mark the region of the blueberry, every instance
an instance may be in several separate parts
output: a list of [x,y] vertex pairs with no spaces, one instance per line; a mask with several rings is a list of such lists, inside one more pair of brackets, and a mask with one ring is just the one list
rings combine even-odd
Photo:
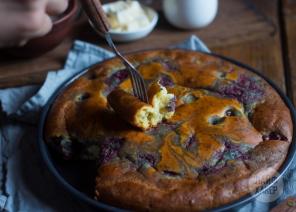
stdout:
[[146,163],[151,164],[149,165],[153,167],[156,166],[156,158],[153,154],[149,153],[142,153],[138,155],[139,160],[141,164]]
[[100,147],[100,161],[101,163],[105,163],[109,161],[115,157],[116,157],[118,152],[122,145],[124,141],[124,139],[119,137],[107,137],[101,142]]
[[260,84],[256,79],[242,75],[238,78],[238,80],[226,85],[220,85],[218,88],[218,92],[224,96],[235,98],[239,101],[245,104],[251,104],[261,99],[264,92],[260,85]]
[[163,86],[167,87],[171,87],[174,86],[174,83],[170,76],[164,74],[163,73],[160,77],[159,83]]
[[111,91],[116,87],[122,82],[126,79],[128,78],[128,70],[124,69],[122,70],[120,70],[114,73],[108,78],[105,81],[105,82],[109,87],[108,91],[109,90]]
[[236,159],[245,160],[249,159],[249,154],[246,152],[251,148],[248,146],[246,146],[232,143],[229,139],[225,138],[222,138],[222,142],[223,142],[225,147],[223,151],[221,152],[217,152],[208,163],[207,163],[198,171],[201,173],[206,175],[208,174],[217,172],[227,165],[227,161]]
[[168,60],[164,60],[161,62],[166,69],[170,71],[178,71],[179,69],[178,65],[172,61]]
[[272,132],[268,135],[263,135],[262,138],[264,141],[273,140],[277,140],[288,141],[287,137],[286,137],[280,133],[276,132]]
[[175,111],[176,105],[176,97],[175,97],[171,99],[168,104],[167,107],[166,106],[168,112],[172,112]]

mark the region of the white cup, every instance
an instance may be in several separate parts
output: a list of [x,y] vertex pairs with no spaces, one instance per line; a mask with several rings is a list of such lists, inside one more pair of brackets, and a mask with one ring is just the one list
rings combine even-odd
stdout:
[[201,28],[206,26],[210,24],[214,19],[217,13],[218,7],[218,0],[163,0],[163,10],[166,18],[173,26],[185,29]]

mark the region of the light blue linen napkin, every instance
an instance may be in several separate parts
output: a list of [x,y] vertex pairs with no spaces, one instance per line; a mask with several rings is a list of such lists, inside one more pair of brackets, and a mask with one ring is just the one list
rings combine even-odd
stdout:
[[[0,210],[13,211],[89,211],[94,210],[74,199],[57,184],[42,162],[36,146],[36,139],[39,116],[40,111],[50,97],[60,85],[85,68],[100,61],[113,56],[113,53],[99,47],[80,41],[75,41],[62,70],[49,72],[43,86],[27,86],[0,90],[0,101],[2,109],[0,115],[0,148],[1,152],[0,165]],[[267,201],[267,204],[260,201],[255,201],[239,209],[239,211],[266,211],[277,202],[283,198],[296,193],[294,187],[296,184],[296,172],[292,170],[284,180],[284,190],[281,196],[274,201]],[[203,42],[195,36],[192,36],[184,42],[173,47],[209,52],[209,50]]]

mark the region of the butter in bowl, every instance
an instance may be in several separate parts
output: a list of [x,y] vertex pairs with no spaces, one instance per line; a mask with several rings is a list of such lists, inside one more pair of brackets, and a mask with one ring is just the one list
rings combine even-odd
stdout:
[[149,7],[142,5],[137,1],[127,0],[129,1],[118,1],[106,4],[103,5],[103,9],[107,16],[108,20],[110,24],[110,35],[114,41],[125,42],[136,40],[142,38],[146,36],[153,30],[156,25],[158,20],[158,16],[157,12],[153,9]]

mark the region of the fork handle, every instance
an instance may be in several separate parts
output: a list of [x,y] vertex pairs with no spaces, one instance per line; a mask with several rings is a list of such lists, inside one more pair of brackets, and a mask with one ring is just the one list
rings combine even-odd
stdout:
[[106,15],[102,7],[100,0],[80,0],[82,7],[95,29],[104,34],[108,33],[110,26]]

